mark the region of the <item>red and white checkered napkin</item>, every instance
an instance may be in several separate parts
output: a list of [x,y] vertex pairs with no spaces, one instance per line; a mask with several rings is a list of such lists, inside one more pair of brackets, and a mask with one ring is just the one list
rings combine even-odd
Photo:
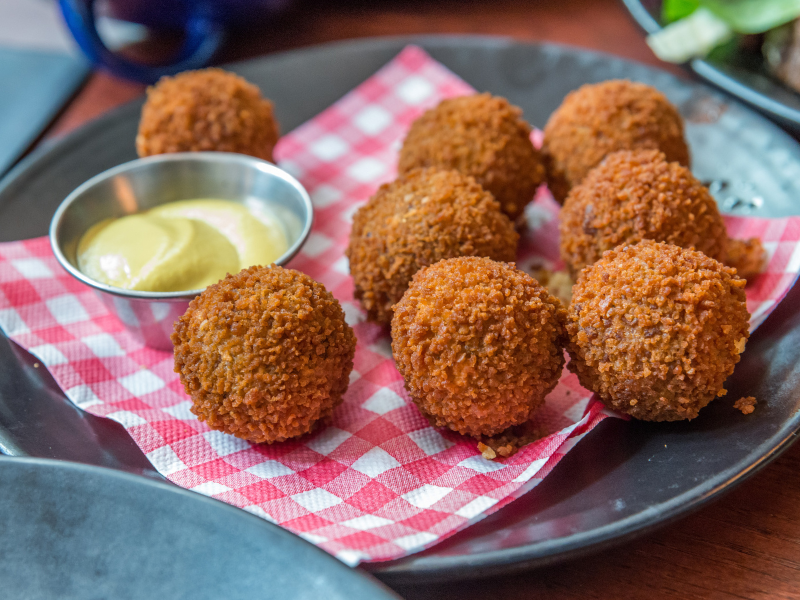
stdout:
[[[331,423],[313,436],[270,446],[252,444],[210,429],[189,412],[190,403],[173,371],[172,354],[146,349],[132,340],[91,291],[60,270],[45,238],[0,245],[0,326],[12,339],[43,361],[72,402],[93,414],[109,417],[123,424],[157,470],[178,485],[212,496],[282,525],[348,562],[393,559],[426,548],[508,503],[537,484],[584,434],[609,414],[566,372],[535,419],[551,434],[525,447],[510,459],[493,462],[482,459],[473,440],[431,428],[409,400],[391,357],[389,335],[366,321],[355,301],[344,253],[353,212],[383,182],[394,177],[397,145],[413,118],[445,97],[472,92],[471,88],[416,47],[409,47],[378,73],[327,110],[282,139],[277,150],[280,164],[299,178],[308,189],[316,207],[315,228],[293,265],[326,285],[341,302],[358,339],[351,385]],[[785,294],[800,269],[800,220],[728,219],[733,235],[762,237],[771,255],[770,267],[748,290],[749,307],[758,323]],[[522,239],[519,263],[522,268],[558,267],[557,206],[544,189],[526,211],[530,227]]]

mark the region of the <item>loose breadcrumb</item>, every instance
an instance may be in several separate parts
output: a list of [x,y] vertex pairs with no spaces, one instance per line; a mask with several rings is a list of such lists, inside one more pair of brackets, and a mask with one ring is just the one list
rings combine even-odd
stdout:
[[437,107],[426,112],[413,122],[401,149],[399,159],[399,171],[403,173],[418,167],[435,167],[455,170],[475,178],[478,183],[492,194],[512,221],[516,221],[533,197],[537,188],[544,180],[545,171],[539,151],[535,149],[530,139],[531,128],[522,118],[522,110],[502,98],[485,93],[443,100]]
[[479,442],[477,446],[479,451],[482,453],[482,457],[488,460],[496,459],[497,455],[493,448],[490,447],[482,442]]
[[[482,436],[480,441],[478,447],[484,457],[491,460],[498,457],[502,458],[506,458],[513,455],[523,447],[546,436],[546,432],[544,428],[530,420],[519,425],[513,426],[493,436]],[[487,455],[494,454],[491,458]]]
[[550,294],[559,299],[565,307],[569,306],[572,295],[572,291],[575,281],[567,271],[560,270],[558,271],[552,271],[545,269],[539,269],[532,273],[533,277],[542,285],[547,288]]
[[402,299],[395,307],[392,323],[392,352],[411,398],[434,425],[472,436],[492,436],[528,420],[532,412],[541,406],[546,396],[557,384],[564,362],[564,308],[535,279],[510,264],[474,257],[447,259],[417,272]]
[[676,161],[686,167],[690,166],[689,150],[684,138],[683,120],[677,110],[662,93],[650,86],[625,80],[610,80],[601,83],[585,85],[567,95],[561,105],[552,114],[545,127],[542,153],[547,169],[548,186],[556,199],[562,203],[571,188],[581,182],[586,175],[610,153],[621,150],[654,149],[662,151],[670,162]]
[[259,88],[236,75],[217,68],[183,72],[173,77],[164,77],[147,91],[147,99],[143,107],[136,142],[139,157],[167,153],[193,151],[214,151],[242,153],[273,162],[273,150],[279,138],[278,126],[273,115],[272,103],[262,97]]
[[734,404],[734,408],[741,411],[745,415],[753,413],[755,409],[757,402],[756,398],[752,396],[744,397],[737,400]]
[[756,238],[751,238],[747,240],[730,239],[728,243],[727,252],[724,263],[736,269],[739,276],[749,281],[754,277],[763,271],[767,261],[767,254],[760,239]]
[[191,302],[188,311],[176,322],[173,336],[175,367],[186,392],[193,400],[191,411],[212,428],[255,442],[277,442],[309,433],[319,421],[328,417],[341,402],[352,370],[356,339],[337,300],[319,283],[299,271],[273,266],[246,269],[211,286]]

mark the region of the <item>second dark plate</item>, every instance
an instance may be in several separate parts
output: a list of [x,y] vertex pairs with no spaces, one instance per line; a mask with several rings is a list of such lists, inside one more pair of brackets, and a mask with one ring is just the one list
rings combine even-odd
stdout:
[[165,483],[150,481],[122,472],[85,465],[51,460],[0,457],[0,596],[9,600],[82,600],[91,598],[120,600],[181,599],[247,600],[261,598],[308,600],[399,600],[398,596],[369,577],[351,569],[305,541],[246,512]]
[[[721,60],[711,57],[703,60],[695,59],[685,65],[703,79],[752,106],[796,134],[800,133],[800,95],[785,86],[778,80],[769,75],[760,57],[754,57],[741,52]],[[649,34],[662,29],[658,18],[663,0],[622,0],[632,16],[643,30]]]

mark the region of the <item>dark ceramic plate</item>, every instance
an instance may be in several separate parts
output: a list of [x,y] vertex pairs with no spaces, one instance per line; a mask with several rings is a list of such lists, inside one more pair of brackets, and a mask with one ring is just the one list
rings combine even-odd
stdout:
[[[714,402],[692,423],[655,424],[607,420],[578,444],[540,486],[497,513],[428,551],[399,561],[365,566],[386,581],[407,583],[477,576],[550,563],[634,537],[694,509],[759,469],[789,445],[800,425],[800,287],[792,293],[753,337],[730,383],[728,397]],[[523,108],[528,119],[540,128],[567,92],[586,82],[623,77],[649,82],[665,92],[685,115],[696,175],[713,183],[721,205],[728,210],[771,216],[795,214],[800,193],[800,147],[774,124],[711,89],[644,66],[598,54],[547,45],[526,45],[499,38],[430,37],[369,40],[334,44],[280,54],[232,66],[274,99],[282,129],[288,131],[321,111],[392,58],[407,43],[416,42],[475,87],[503,95]],[[157,476],[119,424],[85,414],[70,405],[44,370],[34,368],[33,359],[0,336],[0,444],[11,454],[62,458]],[[0,187],[0,241],[47,234],[47,224],[58,203],[77,185],[102,170],[131,159],[140,103],[134,102],[99,119],[26,160]],[[745,417],[731,407],[732,400],[750,394],[760,401],[755,414]]]
[[0,457],[0,596],[9,599],[81,600],[91,598],[151,600],[155,598],[250,600],[257,598],[293,599],[386,600],[399,598],[375,580],[348,567],[302,539],[241,510],[174,486],[113,470],[52,460]]
[[[733,53],[718,57],[713,54],[704,60],[695,59],[685,65],[702,78],[754,107],[793,132],[800,133],[800,95],[788,88],[768,73],[761,57],[751,52],[743,51],[734,51]],[[622,0],[639,26],[648,33],[654,33],[662,28],[659,18],[662,0]]]

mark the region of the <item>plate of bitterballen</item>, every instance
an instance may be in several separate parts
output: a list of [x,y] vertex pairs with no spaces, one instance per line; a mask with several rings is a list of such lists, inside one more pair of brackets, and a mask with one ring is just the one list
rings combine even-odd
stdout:
[[[369,320],[391,330],[392,354],[411,400],[433,426],[475,439],[487,460],[512,455],[536,434],[523,427],[567,368],[607,407],[630,418],[604,420],[562,460],[540,485],[500,511],[423,553],[366,567],[387,582],[434,580],[511,570],[573,556],[615,539],[626,539],[695,508],[785,450],[797,428],[800,317],[794,289],[755,334],[749,333],[744,285],[762,269],[770,251],[757,239],[729,239],[722,214],[780,218],[797,214],[799,146],[770,122],[707,88],[637,64],[585,51],[491,39],[424,38],[361,41],[297,51],[225,67],[258,87],[270,100],[281,131],[288,131],[321,111],[413,42],[484,94],[446,100],[417,118],[398,151],[399,178],[380,187],[355,214],[346,254],[357,300]],[[213,428],[253,442],[278,444],[322,427],[347,387],[356,340],[335,297],[306,274],[278,266],[246,269],[204,289],[177,323],[174,336],[176,367],[197,416]],[[139,154],[200,150],[254,153],[234,145],[196,148],[192,138],[165,141],[160,115],[136,102],[102,118],[34,156],[13,172],[0,190],[0,237],[9,241],[45,234],[56,205],[84,181]],[[3,340],[0,346],[0,436],[19,454],[39,455],[45,442],[59,456],[137,472],[152,470],[124,432],[90,415],[65,409],[67,400],[45,372],[32,369],[33,359]],[[513,266],[525,206],[544,182],[559,203],[560,254],[566,270],[531,274]],[[223,364],[236,358],[247,335],[256,335],[286,372],[253,386],[253,372],[237,373]],[[277,389],[287,381],[309,392],[301,401]],[[541,148],[532,145],[530,124],[544,131]],[[25,412],[18,397],[34,398],[38,413]],[[266,306],[279,315],[266,326],[259,316]],[[158,100],[167,111],[174,97]]]

